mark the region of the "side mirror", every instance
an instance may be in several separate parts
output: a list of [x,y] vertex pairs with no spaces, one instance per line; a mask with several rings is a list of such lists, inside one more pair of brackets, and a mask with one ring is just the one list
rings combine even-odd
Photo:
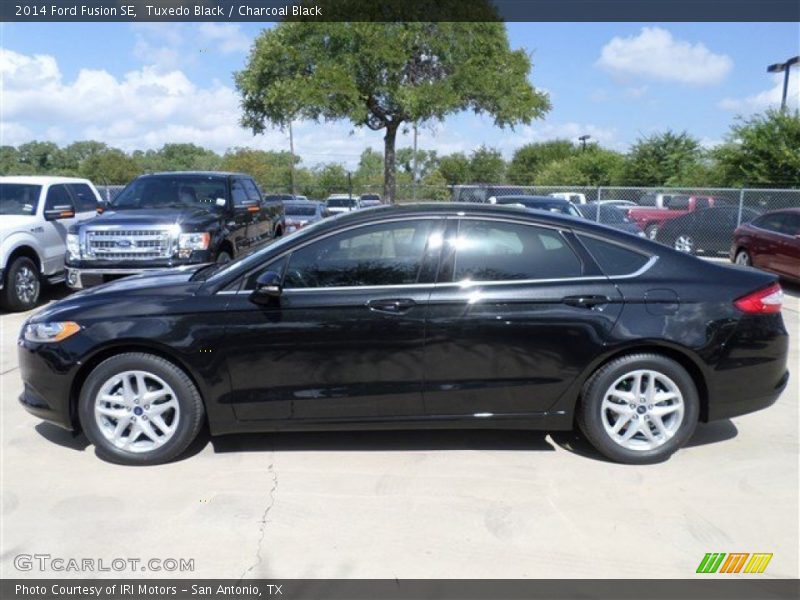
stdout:
[[274,271],[266,271],[259,276],[256,282],[256,286],[249,298],[252,303],[259,304],[267,304],[280,297],[282,293],[281,275]]
[[227,206],[227,202],[225,198],[216,198],[215,201],[215,205],[219,207],[224,208]]
[[58,206],[51,209],[46,209],[44,212],[44,216],[45,220],[50,221],[58,220],[60,219],[71,218],[75,216],[75,212],[73,207],[64,205],[66,206]]

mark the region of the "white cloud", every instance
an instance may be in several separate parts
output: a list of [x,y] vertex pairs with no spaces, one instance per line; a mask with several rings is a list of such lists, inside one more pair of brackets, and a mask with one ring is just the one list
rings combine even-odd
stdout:
[[247,52],[249,50],[251,43],[250,37],[242,31],[239,23],[223,23],[205,22],[198,25],[198,32],[201,39],[208,40],[216,42],[218,49],[223,53]]
[[[772,75],[773,83],[772,87],[759,93],[742,98],[725,98],[719,103],[719,107],[725,110],[747,113],[759,112],[771,107],[779,107],[781,102],[784,79],[783,73]],[[800,109],[800,76],[796,72],[790,74],[787,98],[787,105],[791,108]]]
[[726,55],[713,53],[702,43],[693,43],[677,39],[667,30],[657,27],[644,27],[638,35],[627,37],[615,37],[602,48],[601,55],[596,64],[619,78],[642,78],[696,85],[709,85],[721,82],[733,68],[733,60]]
[[528,143],[546,141],[556,139],[567,139],[576,143],[578,137],[587,134],[591,136],[590,143],[598,143],[605,147],[615,149],[621,148],[616,129],[603,127],[587,123],[568,122],[562,123],[546,123],[522,127],[513,139],[515,148]]

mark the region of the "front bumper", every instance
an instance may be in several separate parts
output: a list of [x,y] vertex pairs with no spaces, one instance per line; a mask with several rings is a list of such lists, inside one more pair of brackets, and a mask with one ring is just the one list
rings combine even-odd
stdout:
[[0,289],[1,291],[4,287],[5,279],[5,273],[3,268],[0,268]]
[[20,403],[26,411],[37,417],[69,430],[75,430],[77,421],[70,409],[70,390],[78,365],[69,361],[65,361],[63,356],[59,356],[59,349],[56,344],[34,344],[20,340],[18,344],[18,361],[23,384],[23,391],[19,398]]
[[142,261],[121,261],[110,264],[106,261],[86,261],[74,262],[66,261],[66,285],[72,289],[82,289],[95,286],[119,278],[154,271],[158,271],[183,266],[207,263],[213,260],[212,252],[206,251],[194,251],[188,258],[183,259],[177,258]]

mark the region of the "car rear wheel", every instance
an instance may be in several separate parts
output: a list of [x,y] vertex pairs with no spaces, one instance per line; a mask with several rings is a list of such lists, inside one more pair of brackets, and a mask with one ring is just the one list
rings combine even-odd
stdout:
[[630,464],[647,464],[665,460],[690,439],[696,427],[699,415],[699,399],[696,387],[689,373],[676,361],[657,354],[638,354],[625,356],[614,360],[600,368],[585,384],[577,416],[580,429],[597,450],[614,461]]
[[691,235],[686,234],[682,234],[677,237],[674,242],[674,248],[679,251],[689,254],[695,254],[696,251],[695,242]]
[[735,263],[739,265],[748,266],[752,266],[752,258],[746,250],[739,250],[735,257]]
[[83,385],[79,400],[79,416],[82,427],[100,457],[111,462],[133,465],[149,465],[167,462],[179,456],[197,436],[203,420],[204,408],[198,390],[184,371],[163,358],[145,353],[125,353],[107,359],[93,370]]
[[651,224],[646,227],[644,231],[649,240],[655,240],[657,236],[659,228],[658,224]]
[[229,262],[233,259],[229,252],[223,250],[218,253],[216,259],[216,264],[224,264]]
[[7,310],[17,312],[29,310],[35,307],[39,299],[41,288],[41,283],[37,266],[31,259],[24,256],[19,256],[12,261],[7,270],[3,289],[0,293],[1,305]]

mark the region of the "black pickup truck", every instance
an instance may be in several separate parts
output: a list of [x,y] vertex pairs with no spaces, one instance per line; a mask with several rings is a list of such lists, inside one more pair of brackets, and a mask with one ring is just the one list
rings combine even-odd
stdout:
[[147,271],[208,262],[226,262],[282,234],[286,230],[283,203],[263,197],[253,179],[246,174],[213,172],[170,172],[143,175],[134,180],[115,198],[104,206],[102,215],[71,227],[67,236],[66,277],[69,288],[81,289],[119,277]]

